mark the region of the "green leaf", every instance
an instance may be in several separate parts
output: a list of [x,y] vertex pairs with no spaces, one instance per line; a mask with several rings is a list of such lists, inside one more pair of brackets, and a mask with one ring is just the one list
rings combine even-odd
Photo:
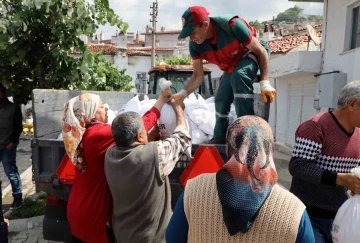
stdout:
[[25,22],[23,22],[23,31],[26,32],[27,30],[27,26]]
[[35,5],[36,9],[40,9],[43,3],[43,1],[41,0],[34,0]]

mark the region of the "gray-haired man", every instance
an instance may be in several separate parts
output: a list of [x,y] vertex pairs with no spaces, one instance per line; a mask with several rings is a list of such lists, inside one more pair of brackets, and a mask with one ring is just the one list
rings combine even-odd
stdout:
[[173,134],[165,140],[148,143],[148,139],[141,116],[133,112],[127,112],[122,114],[115,118],[112,124],[112,132],[116,145],[109,148],[105,156],[105,173],[113,198],[113,228],[117,242],[127,243],[150,242],[165,242],[164,234],[171,216],[171,194],[168,176],[173,169],[180,156],[191,145],[191,141],[188,129],[185,120],[181,101],[177,100],[172,104],[176,115],[177,126]]
[[301,124],[296,131],[296,142],[289,166],[289,170],[293,177],[292,183],[290,191],[303,201],[307,208],[313,228],[316,242],[332,242],[331,231],[332,223],[339,208],[348,198],[347,189],[350,189],[353,193],[360,194],[360,180],[354,175],[350,173],[351,169],[360,165],[360,81],[354,81],[345,86],[341,91],[338,101],[338,107],[332,112],[320,113]]

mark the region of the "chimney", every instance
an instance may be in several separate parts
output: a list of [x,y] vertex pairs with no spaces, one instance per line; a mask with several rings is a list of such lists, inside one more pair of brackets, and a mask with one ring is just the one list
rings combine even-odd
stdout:
[[136,39],[135,38],[137,44],[139,41],[139,35],[137,30]]
[[95,35],[94,43],[97,44],[99,43],[97,35]]
[[127,36],[123,33],[119,33],[116,38],[116,46],[122,48],[127,48]]
[[161,28],[161,32],[164,32],[165,31],[165,27],[163,25]]
[[265,24],[263,38],[264,41],[269,41],[273,39],[274,37],[274,29],[273,25],[269,24]]
[[101,30],[100,37],[100,44],[102,41],[102,35],[103,37],[102,32]]

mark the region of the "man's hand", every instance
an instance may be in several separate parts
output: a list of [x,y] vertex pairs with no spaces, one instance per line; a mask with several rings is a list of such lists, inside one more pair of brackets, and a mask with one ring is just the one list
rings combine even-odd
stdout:
[[271,86],[269,81],[267,80],[262,80],[264,81],[260,81],[260,85],[262,100],[263,98],[264,103],[272,103],[274,99],[276,92],[276,90]]
[[186,91],[183,89],[181,91],[176,94],[172,96],[174,100],[179,100],[183,101],[188,95]]
[[166,89],[161,91],[159,98],[160,99],[161,97],[161,100],[165,103],[169,102],[172,98],[172,93],[170,88],[166,88]]
[[155,106],[160,112],[164,104],[169,102],[170,100],[171,102],[172,97],[172,93],[170,88],[168,88],[166,89],[161,91],[159,96],[154,106]]
[[185,108],[185,103],[184,105],[183,100],[179,99],[175,99],[173,102],[169,102],[169,103],[173,108],[175,112],[179,110],[183,111]]
[[355,194],[360,194],[360,179],[355,175],[351,173],[338,173],[337,175],[336,184],[339,185],[343,186],[350,190]]
[[15,144],[11,142],[6,146],[7,151],[8,150],[10,150],[14,148],[15,146]]

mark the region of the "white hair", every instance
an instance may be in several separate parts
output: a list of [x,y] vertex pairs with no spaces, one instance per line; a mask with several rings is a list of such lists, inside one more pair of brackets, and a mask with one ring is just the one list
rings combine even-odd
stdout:
[[337,103],[338,108],[344,108],[346,107],[349,100],[351,99],[355,99],[360,102],[360,81],[354,81],[347,84],[347,85],[343,87],[340,93],[338,100],[338,105]]

